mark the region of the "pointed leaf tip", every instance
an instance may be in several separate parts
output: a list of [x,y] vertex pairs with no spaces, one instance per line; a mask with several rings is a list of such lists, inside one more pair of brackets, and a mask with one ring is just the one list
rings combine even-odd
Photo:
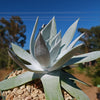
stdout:
[[[45,42],[48,40],[49,40],[48,43],[51,47],[52,39],[56,34],[57,32],[56,26],[55,17],[53,17],[49,22],[41,31],[42,36]],[[48,49],[49,49],[49,48],[48,47]]]
[[61,46],[66,45],[62,48],[61,52],[62,51],[66,50],[64,49],[67,48],[69,44],[72,40],[76,30],[79,19],[77,19],[68,29],[65,33],[62,39],[62,41]]
[[34,38],[37,27],[38,22],[39,18],[39,16],[38,16],[35,22],[35,25],[34,25],[31,37],[30,42],[30,52],[32,55],[33,57],[34,55],[34,45],[35,41]]

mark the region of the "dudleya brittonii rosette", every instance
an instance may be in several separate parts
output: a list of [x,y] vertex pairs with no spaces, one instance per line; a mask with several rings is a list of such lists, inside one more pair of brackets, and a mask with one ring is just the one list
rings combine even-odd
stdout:
[[[61,31],[57,34],[56,24],[55,21],[55,17],[53,17],[51,21],[40,31],[36,39],[34,38],[38,22],[38,17],[37,17],[33,30],[32,35],[30,41],[30,53],[29,53],[18,46],[12,43],[12,47],[13,51],[11,50],[9,50],[9,54],[14,61],[21,67],[26,69],[30,71],[28,71],[20,75],[13,78],[7,79],[1,82],[0,83],[0,90],[5,90],[13,88],[20,85],[25,84],[25,83],[33,80],[39,78],[41,79],[44,89],[45,95],[47,100],[63,100],[63,98],[61,90],[61,86],[70,94],[78,100],[89,100],[89,99],[76,85],[74,81],[78,81],[84,84],[87,84],[83,82],[75,78],[75,77],[68,73],[63,70],[67,66],[72,64],[76,64],[81,63],[88,62],[92,60],[96,59],[100,57],[100,51],[96,51],[94,52],[88,53],[81,55],[75,56],[75,54],[79,52],[80,48],[83,44],[78,44],[80,45],[75,46],[76,42],[84,35],[84,33],[78,37],[72,42],[71,42],[73,37],[76,30],[77,24],[79,20],[79,19],[74,22],[65,33],[63,37],[61,39]],[[22,59],[26,61],[30,63],[29,64],[25,64],[20,60]],[[21,59],[17,58],[20,57]]]

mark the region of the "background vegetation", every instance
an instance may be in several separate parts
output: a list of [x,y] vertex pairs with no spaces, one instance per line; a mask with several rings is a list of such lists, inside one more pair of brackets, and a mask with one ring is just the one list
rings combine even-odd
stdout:
[[8,20],[4,19],[6,18],[1,18],[0,21],[0,68],[8,67],[6,68],[14,67],[15,64],[10,58],[7,51],[8,51],[9,48],[11,48],[11,44],[10,46],[11,42],[12,42],[16,44],[22,46],[20,47],[24,47],[24,45],[26,41],[26,37],[24,33],[25,33],[26,29],[26,27],[23,23],[23,22],[19,16],[13,16]]

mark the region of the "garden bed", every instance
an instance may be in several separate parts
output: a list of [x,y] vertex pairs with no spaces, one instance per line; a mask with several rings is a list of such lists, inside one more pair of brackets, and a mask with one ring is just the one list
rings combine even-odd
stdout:
[[[35,80],[26,84],[23,85],[10,90],[4,91],[3,90],[2,96],[6,97],[5,98],[5,100],[45,100],[45,94],[44,93],[42,84],[40,80],[38,79],[36,80]],[[23,69],[24,70],[17,70],[10,74],[8,78],[14,77],[27,71]],[[63,92],[64,98],[66,100],[71,100],[72,98],[67,92],[62,89],[62,94]]]

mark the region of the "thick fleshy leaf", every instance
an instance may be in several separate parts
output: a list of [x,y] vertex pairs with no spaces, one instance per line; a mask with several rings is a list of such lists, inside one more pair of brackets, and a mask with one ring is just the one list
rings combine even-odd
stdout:
[[82,45],[79,45],[77,46],[70,51],[68,51],[70,52],[66,51],[57,58],[57,62],[56,60],[55,62],[52,66],[52,67],[48,69],[49,71],[58,69],[62,67],[69,59],[70,61],[70,58],[74,55],[79,52]]
[[49,40],[49,44],[50,46],[52,42],[52,38],[56,35],[57,31],[56,26],[55,17],[53,17],[51,21],[41,30],[42,36],[45,41]]
[[91,86],[90,85],[76,78],[68,78],[71,80],[81,83],[87,86]]
[[34,27],[32,33],[30,41],[30,52],[32,55],[33,57],[34,55],[34,45],[35,41],[34,38],[37,26],[39,17],[37,17]]
[[[79,44],[71,49],[69,49],[71,50],[67,49],[62,52],[61,51],[58,57],[57,56],[57,60],[58,60],[63,57],[63,56],[69,52],[70,52],[75,49],[78,48],[79,48],[80,51],[80,49],[83,44],[82,42],[81,44]],[[77,51],[77,53],[78,53],[78,52]],[[74,55],[73,54],[73,56],[74,56]]]
[[51,65],[56,59],[56,58],[58,55],[61,43],[61,41],[60,39],[56,45],[55,43],[55,45],[50,51],[50,55]]
[[[73,80],[73,81],[81,83],[87,86],[91,86],[90,85],[78,79],[69,73],[65,73],[67,74],[68,79]],[[66,69],[64,69],[65,71],[66,72]]]
[[69,74],[63,71],[61,71],[61,78],[60,76],[61,80],[61,85],[67,92],[78,100],[89,100],[88,96],[79,88],[77,86],[74,82],[75,81],[71,81],[69,78],[69,76],[66,76]]
[[61,39],[61,31],[52,39],[51,48],[55,46]]
[[45,67],[44,68],[49,66],[50,62],[50,55],[47,47],[46,46],[45,42],[42,37],[41,33],[40,32],[36,40],[34,48],[34,54],[39,63],[43,66],[41,67]]
[[72,40],[73,37],[76,30],[79,19],[75,21],[68,29],[65,33],[62,39],[62,40],[61,46],[65,45],[64,46],[61,51],[63,51],[66,47],[67,49],[67,47]]
[[76,56],[74,56],[63,66],[73,65],[71,64],[76,64],[83,63],[95,60],[99,58],[100,58],[100,51],[95,51],[93,52],[87,53]]
[[29,53],[20,47],[12,43],[11,46],[12,44],[12,48],[15,54],[22,59],[28,62],[32,63],[33,62],[32,57]]
[[11,58],[21,67],[30,71],[35,72],[44,72],[44,70],[40,67],[42,66],[38,65],[35,61],[33,64],[34,65],[27,65],[23,64],[23,63],[15,54],[15,53],[10,50],[8,52]]
[[56,72],[48,73],[50,74],[45,74],[45,75],[41,77],[41,79],[44,89],[46,100],[64,100],[62,94],[60,84],[60,79],[59,78],[60,74],[57,70]]
[[84,54],[78,56],[74,56],[73,58],[80,57],[84,57],[84,59],[82,59],[79,61],[75,63],[75,64],[87,62],[95,60],[99,58],[100,58],[100,51],[96,51],[92,52]]
[[[73,57],[67,62],[62,66],[63,68],[67,66],[72,65],[81,60],[85,58],[86,57],[79,57],[73,58],[76,56]],[[74,67],[76,67],[75,65]]]
[[71,50],[77,42],[85,33],[82,34],[75,39],[68,47],[68,48],[66,49]]
[[41,77],[42,75],[43,74],[38,74],[31,72],[28,71],[26,72],[15,77],[14,77],[7,79],[4,80],[0,82],[0,90],[6,90],[11,89],[18,86],[22,85],[33,80]]
[[[40,70],[43,71],[43,69],[41,68],[41,66],[38,62],[34,57],[32,58],[32,56],[27,52],[24,49],[20,48],[20,47],[12,43],[12,47],[14,52],[13,54],[13,57],[15,55],[15,58],[14,59],[16,58],[16,55],[18,56],[16,60],[17,61],[16,63],[18,64],[18,65],[22,67],[22,64],[19,63],[18,62],[21,62],[21,60],[20,61],[18,57],[20,57],[22,59],[30,63],[30,65],[25,65],[24,63],[23,66],[24,66],[24,68],[27,68],[29,70],[30,69],[31,71],[38,71],[38,70],[40,71]],[[16,53],[14,54],[14,53]],[[15,55],[16,54],[16,55]],[[18,61],[17,60],[18,60]],[[19,65],[20,64],[20,65]],[[38,67],[37,67],[38,66]]]

